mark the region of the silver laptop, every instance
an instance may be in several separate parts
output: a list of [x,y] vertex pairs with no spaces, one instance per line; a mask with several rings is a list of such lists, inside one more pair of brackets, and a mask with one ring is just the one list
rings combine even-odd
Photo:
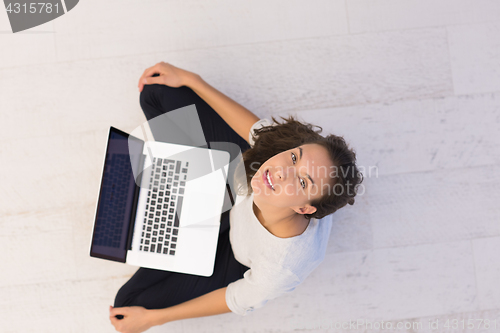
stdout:
[[109,133],[100,188],[97,202],[90,251],[92,257],[106,259],[143,267],[210,277],[213,273],[220,223],[224,200],[230,155],[225,151],[154,141],[144,141],[111,126]]

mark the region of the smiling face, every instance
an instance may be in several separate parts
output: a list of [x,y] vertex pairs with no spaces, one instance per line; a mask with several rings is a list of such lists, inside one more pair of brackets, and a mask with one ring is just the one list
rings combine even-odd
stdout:
[[306,207],[314,200],[320,198],[331,190],[332,186],[331,171],[334,167],[327,150],[322,146],[318,144],[305,144],[295,148],[291,149],[278,154],[267,160],[258,170],[251,180],[251,184],[254,194],[254,202],[261,209],[272,206],[276,208],[291,208],[299,213],[311,214],[317,209],[311,206],[308,211],[299,211],[299,207]]

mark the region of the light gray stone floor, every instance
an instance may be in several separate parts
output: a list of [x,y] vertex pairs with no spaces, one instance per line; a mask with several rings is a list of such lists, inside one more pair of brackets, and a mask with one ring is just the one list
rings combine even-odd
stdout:
[[[245,318],[232,314],[174,322],[149,330],[153,332],[301,332],[317,331],[369,333],[385,331],[376,325],[422,325],[390,332],[500,332],[500,1],[490,0],[390,0],[235,1],[85,0],[64,16],[29,31],[11,34],[6,12],[0,9],[0,155],[2,160],[0,208],[0,247],[2,272],[0,280],[0,332],[114,332],[108,320],[108,309],[117,290],[137,268],[89,257],[88,250],[107,134],[110,125],[129,132],[145,120],[140,108],[137,82],[144,69],[162,60],[201,74],[211,84],[262,117],[295,114],[302,120],[323,126],[324,133],[342,134],[357,152],[359,164],[365,168],[364,190],[354,204],[333,214],[333,228],[325,260],[296,290],[275,300]],[[372,328],[361,321],[372,321]]]

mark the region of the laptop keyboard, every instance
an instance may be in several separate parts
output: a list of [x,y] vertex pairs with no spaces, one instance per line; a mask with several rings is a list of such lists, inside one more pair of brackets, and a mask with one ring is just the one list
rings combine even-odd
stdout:
[[184,162],[168,159],[154,158],[153,163],[148,194],[145,216],[140,243],[139,251],[158,253],[168,255],[175,255],[176,248],[178,240],[179,215],[181,211],[183,198],[187,176],[189,162]]
[[105,158],[110,159],[104,173],[106,174],[105,181],[102,185],[101,194],[101,199],[103,203],[99,208],[98,216],[97,217],[100,223],[96,223],[94,234],[94,243],[97,245],[118,248],[120,247],[121,236],[124,223],[128,188],[130,183],[129,179],[132,177],[132,170],[126,166],[130,164],[128,155],[122,154],[113,154]]

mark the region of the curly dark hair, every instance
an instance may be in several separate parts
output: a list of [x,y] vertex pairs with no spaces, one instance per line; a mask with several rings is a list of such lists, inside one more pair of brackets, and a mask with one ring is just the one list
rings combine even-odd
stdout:
[[[321,136],[322,127],[298,121],[292,115],[287,118],[280,117],[284,122],[280,123],[272,116],[273,125],[256,129],[252,135],[255,143],[253,147],[245,151],[242,155],[244,163],[246,178],[246,186],[239,186],[240,190],[245,187],[248,195],[252,194],[251,180],[261,165],[275,155],[287,150],[292,149],[304,144],[318,144],[325,147],[334,166],[338,170],[333,177],[335,189],[340,186],[341,190],[330,191],[318,199],[316,199],[310,203],[318,210],[311,214],[304,214],[305,218],[309,219],[313,218],[320,219],[334,212],[348,204],[353,205],[359,184],[363,181],[363,176],[356,166],[356,153],[348,147],[343,137],[334,135]],[[314,130],[315,126],[319,130]]]

